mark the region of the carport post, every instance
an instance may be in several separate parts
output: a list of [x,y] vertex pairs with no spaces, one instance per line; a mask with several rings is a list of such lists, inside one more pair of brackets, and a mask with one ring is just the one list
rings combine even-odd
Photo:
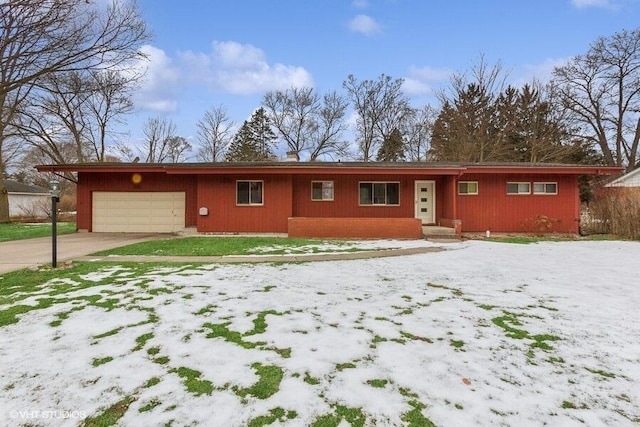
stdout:
[[52,203],[52,264],[52,268],[57,268],[57,203],[59,199],[60,190],[58,181],[52,180],[50,183],[50,191]]

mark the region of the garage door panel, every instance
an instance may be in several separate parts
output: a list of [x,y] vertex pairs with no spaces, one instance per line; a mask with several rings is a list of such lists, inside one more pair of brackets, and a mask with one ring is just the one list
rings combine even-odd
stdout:
[[185,192],[93,192],[93,232],[172,232],[179,231],[185,228]]

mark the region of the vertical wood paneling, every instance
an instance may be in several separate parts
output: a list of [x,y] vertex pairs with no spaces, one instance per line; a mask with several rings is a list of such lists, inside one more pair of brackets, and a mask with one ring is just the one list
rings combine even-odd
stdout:
[[78,176],[77,199],[77,228],[91,231],[92,227],[92,191],[158,192],[163,191],[173,192],[178,191],[185,192],[186,199],[185,214],[185,223],[187,227],[196,225],[196,176],[169,176],[163,173],[142,173],[142,181],[136,186],[131,181],[132,173],[98,173],[80,172]]
[[[579,214],[577,176],[545,175],[536,176],[526,175],[486,175],[465,175],[461,180],[468,181],[478,181],[478,195],[458,195],[458,214],[462,222],[462,229],[466,232],[481,232],[487,230],[506,232],[535,232],[540,231],[577,232]],[[532,195],[506,195],[507,182],[531,182]],[[533,195],[533,182],[558,182],[558,195]],[[552,225],[551,229],[545,230],[543,217],[547,217]]]
[[[209,212],[207,216],[198,216],[198,230],[208,232],[271,232],[286,233],[288,225],[288,219],[292,214],[291,177],[281,175],[256,176],[226,176],[200,175],[198,179],[198,207],[207,207]],[[257,206],[236,206],[236,180],[258,180],[263,181],[263,205]]]

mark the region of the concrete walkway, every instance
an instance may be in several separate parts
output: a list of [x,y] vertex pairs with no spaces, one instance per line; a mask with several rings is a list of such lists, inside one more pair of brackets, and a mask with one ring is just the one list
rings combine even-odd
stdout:
[[[400,249],[394,249],[341,253],[285,255],[211,256],[88,256],[93,253],[144,241],[165,239],[178,236],[171,234],[102,233],[75,233],[58,236],[57,259],[59,265],[70,260],[120,262],[160,262],[219,263],[291,262],[300,262],[346,260],[398,256],[443,251],[441,247],[424,247]],[[34,268],[45,265],[50,265],[52,261],[52,244],[50,236],[45,238],[27,239],[0,243],[0,274],[27,268]]]
[[438,247],[419,247],[417,248],[391,249],[356,252],[341,253],[286,255],[257,255],[235,256],[85,256],[77,259],[84,261],[132,262],[172,262],[203,263],[245,263],[268,262],[299,262],[322,261],[349,260],[398,256],[410,255],[442,251],[445,249]]
[[[76,259],[92,253],[144,241],[169,238],[173,235],[125,233],[72,233],[58,236],[57,245],[57,260],[59,264],[63,263],[68,260]],[[31,268],[52,263],[52,240],[50,236],[42,238],[19,240],[0,243],[0,274],[27,268]]]

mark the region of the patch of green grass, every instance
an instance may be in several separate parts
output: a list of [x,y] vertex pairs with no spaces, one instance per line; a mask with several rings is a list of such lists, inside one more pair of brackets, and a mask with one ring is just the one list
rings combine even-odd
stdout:
[[464,408],[464,406],[463,405],[459,403],[455,403],[454,406],[455,408],[459,410],[463,410]]
[[[52,228],[50,223],[27,224],[23,223],[9,223],[5,224],[0,224],[0,242],[11,241],[35,238],[52,236],[51,235]],[[74,233],[76,230],[76,226],[75,222],[57,222],[57,235]]]
[[161,402],[160,401],[156,399],[152,399],[150,402],[140,408],[139,411],[141,413],[147,412],[151,410],[160,405],[161,405]]
[[163,356],[153,359],[153,362],[161,365],[165,365],[169,363],[170,359],[166,356]]
[[223,324],[217,324],[207,323],[202,326],[210,330],[210,332],[205,336],[208,338],[222,338],[229,342],[234,343],[246,349],[251,349],[256,347],[261,344],[263,345],[266,343],[260,343],[245,341],[243,339],[243,335],[239,332],[230,330],[228,327],[232,322],[228,322]]
[[495,308],[497,306],[493,305],[485,304],[480,304],[479,307],[485,310],[489,311]]
[[295,419],[298,415],[296,411],[286,411],[282,408],[278,407],[273,409],[269,410],[269,415],[259,416],[249,421],[248,426],[251,427],[259,427],[272,424],[277,421],[284,422],[287,420]]
[[346,369],[353,369],[357,367],[356,364],[349,362],[346,363],[338,364],[336,366],[337,371],[342,371]]
[[92,362],[92,366],[95,367],[105,364],[113,360],[113,357],[108,356],[108,357],[96,359],[94,358]]
[[464,345],[464,341],[460,340],[450,340],[450,345],[455,348],[458,349],[462,348]]
[[213,386],[210,381],[201,379],[202,375],[201,372],[185,367],[180,367],[171,371],[175,373],[180,377],[183,378],[186,389],[191,393],[197,396],[204,394],[211,395],[213,391]]
[[507,337],[517,339],[528,339],[533,340],[527,353],[527,357],[531,359],[535,356],[534,349],[538,348],[548,352],[554,348],[547,341],[557,341],[561,339],[556,336],[548,334],[540,334],[532,336],[525,330],[514,327],[517,326],[522,326],[522,324],[515,313],[504,311],[503,315],[492,319],[493,323],[505,330]]
[[599,370],[588,368],[584,368],[588,371],[594,374],[599,375],[606,378],[615,378],[616,376],[615,374],[603,370]]
[[97,256],[118,255],[149,255],[172,256],[218,256],[258,254],[279,254],[292,253],[298,248],[310,249],[329,243],[336,245],[344,245],[344,242],[331,242],[315,239],[300,239],[273,237],[188,237],[142,242],[92,254]]
[[160,378],[156,377],[151,377],[143,386],[143,388],[148,388],[152,387],[156,385],[160,382]]
[[344,420],[353,427],[363,427],[366,421],[366,417],[360,408],[352,408],[341,405],[334,405],[334,413],[321,416],[317,418],[312,424],[313,427],[336,427]]
[[259,363],[254,363],[252,366],[259,378],[259,379],[255,384],[248,388],[235,388],[234,390],[239,396],[244,397],[250,395],[260,399],[267,399],[278,391],[281,382],[283,378],[283,369],[274,365],[263,365]]
[[576,409],[576,405],[573,403],[569,401],[563,401],[561,405],[562,408],[565,409]]
[[303,381],[311,385],[316,385],[320,383],[320,380],[316,378],[309,376],[311,375],[307,372],[305,372],[305,375]]
[[387,385],[389,381],[385,379],[373,379],[367,381],[367,384],[375,388],[383,388]]
[[119,419],[123,417],[131,404],[135,400],[132,396],[127,396],[108,408],[102,413],[84,420],[83,427],[104,427],[116,425]]
[[408,402],[412,409],[401,416],[401,420],[409,427],[436,427],[434,423],[422,414],[422,411],[426,406],[418,401],[415,400]]
[[153,356],[157,355],[160,351],[160,347],[159,346],[155,346],[148,349],[147,350],[147,354]]
[[524,330],[513,327],[516,326],[521,326],[522,324],[518,319],[516,315],[508,312],[504,312],[504,315],[499,317],[493,318],[492,321],[495,325],[505,330],[507,337],[517,339],[521,339],[528,338],[529,336],[528,332]]
[[216,308],[218,308],[217,305],[213,304],[209,304],[201,309],[194,314],[199,315],[208,315],[214,313]]
[[429,343],[433,343],[433,342],[430,338],[419,336],[403,331],[399,332],[403,337],[408,339],[410,340],[414,340],[421,341]]
[[136,340],[135,340],[137,344],[133,351],[137,351],[141,349],[145,346],[147,341],[151,340],[154,336],[154,334],[152,333],[146,333],[136,338]]
[[101,334],[96,335],[92,338],[96,339],[100,339],[115,335],[120,332],[123,328],[124,327],[119,327],[112,330],[110,330]]
[[291,348],[282,349],[271,347],[265,347],[266,343],[261,341],[257,342],[245,341],[243,337],[265,333],[267,327],[266,316],[271,315],[281,315],[286,314],[271,310],[259,312],[253,322],[254,326],[253,329],[248,331],[243,334],[239,332],[231,330],[227,327],[232,323],[230,322],[219,324],[207,323],[202,326],[210,330],[206,337],[209,338],[222,338],[229,342],[237,344],[246,349],[259,348],[257,349],[274,351],[284,358],[289,358],[291,354]]

